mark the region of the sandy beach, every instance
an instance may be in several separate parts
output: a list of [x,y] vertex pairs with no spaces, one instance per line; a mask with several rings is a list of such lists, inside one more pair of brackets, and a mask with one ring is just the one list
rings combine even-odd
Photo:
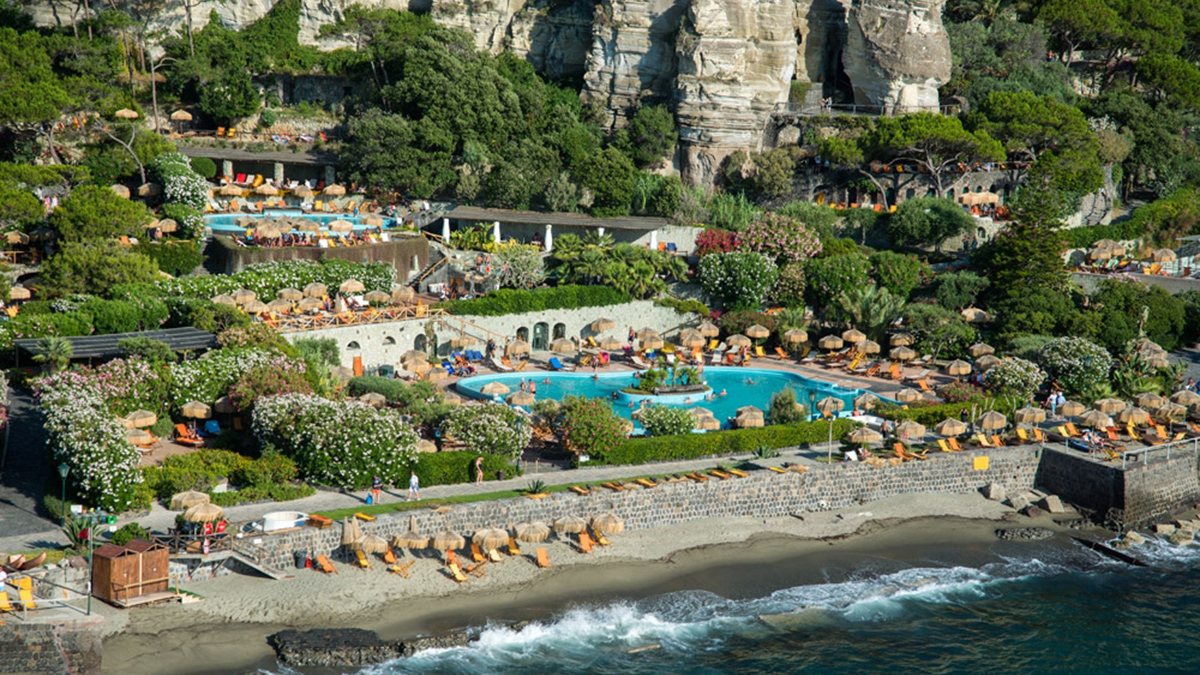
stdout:
[[497,620],[537,619],[573,604],[642,597],[681,590],[704,589],[725,597],[755,597],[785,587],[818,582],[832,573],[847,573],[866,562],[894,566],[919,561],[946,564],[982,564],[995,558],[997,526],[1037,526],[1065,530],[1047,516],[1031,520],[977,494],[906,495],[842,510],[776,518],[722,518],[625,533],[612,537],[612,545],[585,556],[560,539],[546,542],[553,569],[537,569],[529,545],[522,556],[486,566],[486,575],[461,586],[450,579],[433,551],[420,552],[409,580],[388,573],[381,562],[369,571],[338,563],[339,575],[328,576],[312,570],[296,570],[296,577],[279,581],[235,574],[182,587],[205,598],[202,602],[144,608],[127,612],[105,607],[104,673],[176,675],[243,672],[275,667],[274,654],[264,638],[285,627],[360,627],[375,630],[385,639],[399,639]]

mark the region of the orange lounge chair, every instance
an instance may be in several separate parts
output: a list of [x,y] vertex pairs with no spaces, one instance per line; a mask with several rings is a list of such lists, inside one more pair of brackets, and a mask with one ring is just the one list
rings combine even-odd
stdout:
[[318,569],[327,574],[338,574],[337,569],[333,566],[325,555],[318,555],[316,559]]
[[175,442],[185,445],[196,447],[203,445],[204,441],[184,424],[180,423],[175,425],[175,431],[176,435]]
[[389,566],[388,570],[391,572],[399,575],[406,579],[410,577],[410,571],[416,561],[414,560],[410,560],[402,564],[397,564]]
[[962,446],[958,442],[957,438],[951,437],[946,439],[951,448],[955,451],[963,451]]
[[1080,432],[1079,432],[1072,422],[1067,422],[1064,426],[1068,432],[1071,437],[1077,437],[1081,436]]
[[888,373],[888,377],[893,380],[900,380],[902,376],[900,367],[898,363],[892,363],[889,369]]
[[591,539],[587,532],[585,531],[579,533],[578,537],[580,549],[582,553],[593,553],[593,544]]
[[521,551],[518,546],[514,538],[510,536],[508,546],[508,554],[511,556],[517,556],[521,555]]
[[1034,427],[1033,432],[1034,438],[1039,442],[1045,442],[1046,439],[1043,431],[1039,428]]
[[933,390],[928,383],[926,379],[923,378],[916,381],[916,382],[921,390],[927,392],[932,392]]
[[551,567],[546,548],[538,548],[535,550],[536,558],[536,563],[539,568],[547,568]]
[[397,564],[397,560],[393,551],[390,546],[384,551],[383,558],[384,562],[390,565],[394,565]]
[[991,440],[994,446],[999,447],[1004,447],[1006,444],[1002,438],[998,435],[994,434],[991,436]]
[[476,563],[481,563],[486,561],[487,559],[477,543],[472,542],[470,546],[473,561]]
[[778,359],[785,360],[789,358],[789,354],[782,349],[782,348],[778,346],[774,348]]

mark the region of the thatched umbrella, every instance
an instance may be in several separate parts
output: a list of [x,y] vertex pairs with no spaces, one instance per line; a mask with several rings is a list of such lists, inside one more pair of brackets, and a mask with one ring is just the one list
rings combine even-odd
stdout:
[[153,426],[157,421],[157,417],[154,412],[146,410],[136,410],[126,415],[126,419],[131,423],[134,428],[143,428]]
[[912,403],[920,400],[923,398],[921,393],[915,389],[905,388],[898,391],[894,396],[896,400],[902,403]]
[[385,304],[390,302],[391,298],[390,294],[382,291],[374,290],[367,293],[364,298],[368,303],[377,304]]
[[484,528],[474,532],[472,536],[472,542],[485,550],[493,550],[498,548],[507,544],[509,540],[509,535],[507,529],[493,528]]
[[303,290],[303,294],[311,298],[322,298],[328,294],[326,285],[321,283],[314,282],[306,285]]
[[408,363],[423,362],[427,363],[428,359],[428,355],[424,351],[418,350],[408,350],[401,355],[400,359],[401,363],[407,367]]
[[1094,261],[1107,260],[1112,257],[1112,253],[1109,249],[1101,248],[1092,248],[1088,250],[1087,255],[1088,259]]
[[242,187],[235,185],[231,183],[224,186],[218,191],[221,196],[240,197],[244,191]]
[[1177,260],[1176,254],[1173,250],[1164,248],[1164,249],[1155,250],[1152,254],[1152,261],[1161,263],[1166,262],[1173,262]]
[[214,406],[214,411],[220,414],[230,414],[236,412],[236,409],[229,396],[222,396],[215,401]]
[[416,529],[416,515],[410,515],[410,526],[408,531],[393,538],[392,544],[397,547],[415,550],[425,549],[429,544],[429,537],[417,533]]
[[386,396],[377,392],[368,392],[358,397],[358,401],[377,408],[381,408],[385,406],[387,402]]
[[243,304],[250,302],[256,299],[257,297],[256,293],[247,289],[240,289],[231,294],[236,303]]
[[1135,396],[1133,400],[1136,406],[1146,409],[1154,409],[1163,405],[1167,399],[1153,392],[1145,392]]
[[865,427],[861,427],[848,434],[847,439],[850,443],[862,444],[866,444],[882,442],[883,436],[878,432]]
[[348,517],[343,520],[343,528],[341,540],[341,545],[346,546],[351,546],[363,536],[360,526],[356,517]]
[[995,411],[989,411],[981,416],[977,421],[977,425],[983,430],[992,431],[1003,429],[1007,426],[1008,421],[1005,415]]
[[625,525],[622,519],[614,513],[608,512],[597,516],[593,516],[591,520],[591,525],[594,530],[602,534],[608,535],[620,533],[624,530]]
[[320,224],[310,221],[299,222],[294,224],[293,229],[301,232],[320,233],[321,229]]
[[27,300],[31,298],[31,291],[26,287],[18,285],[13,285],[10,289],[9,296],[10,300]]
[[375,214],[369,214],[361,218],[360,222],[364,225],[372,227],[379,227],[383,226],[385,222],[383,217]]
[[1183,419],[1187,413],[1187,407],[1171,402],[1166,402],[1155,410],[1156,415],[1162,418],[1177,420]]
[[1059,407],[1058,412],[1066,417],[1075,417],[1084,413],[1087,409],[1083,404],[1075,401],[1067,401]]
[[493,381],[485,384],[481,389],[481,393],[490,396],[502,396],[509,393],[511,391],[509,387],[497,381]]
[[467,542],[462,536],[455,532],[447,530],[435,534],[431,539],[430,544],[436,549],[441,551],[448,550],[457,550],[463,548]]
[[1045,421],[1046,417],[1045,411],[1041,408],[1030,406],[1019,409],[1014,412],[1014,422],[1021,424],[1037,424]]
[[990,321],[991,319],[990,315],[984,310],[977,308],[970,308],[962,310],[961,314],[968,322],[975,323],[985,323]]
[[839,337],[835,335],[828,335],[818,339],[818,348],[831,351],[843,348],[843,340]]
[[324,303],[321,299],[313,297],[306,297],[297,303],[297,307],[300,311],[309,312],[316,312],[324,309]]
[[740,413],[735,417],[735,423],[737,427],[742,428],[761,427],[765,426],[765,421],[764,414],[760,411]]
[[974,363],[974,367],[980,372],[985,372],[998,365],[1003,361],[994,355],[989,354],[977,358]]
[[211,298],[211,301],[216,304],[223,304],[231,306],[236,306],[239,304],[230,294],[220,294]]
[[353,224],[348,221],[339,219],[328,224],[328,229],[332,232],[351,232],[353,229]]
[[109,187],[113,190],[113,192],[122,198],[128,199],[131,197],[131,193],[128,187],[123,185],[115,184]]
[[606,336],[597,343],[599,347],[607,351],[614,351],[619,350],[623,347],[621,341],[614,337]]
[[530,354],[530,347],[529,343],[521,339],[517,339],[508,343],[505,347],[505,354],[510,355]]
[[411,287],[405,286],[401,286],[393,289],[391,294],[393,303],[396,304],[411,302],[415,296],[415,292]]
[[7,243],[12,244],[29,244],[29,236],[23,232],[11,231],[5,234]]
[[720,422],[714,417],[710,415],[705,416],[699,416],[695,418],[695,429],[706,431],[714,431],[720,429]]
[[436,443],[427,439],[420,439],[417,444],[416,451],[419,453],[437,452],[438,450]]
[[148,197],[160,195],[162,191],[160,187],[154,183],[148,182],[141,185],[137,188],[137,194],[141,197]]
[[909,438],[920,439],[925,436],[926,430],[924,426],[916,422],[910,420],[906,420],[895,427],[895,434],[901,438]]
[[377,535],[365,535],[353,543],[352,547],[367,553],[381,554],[391,549],[387,540]]
[[178,231],[178,224],[176,220],[168,218],[167,219],[163,219],[158,222],[157,227],[162,233],[173,233]]
[[659,337],[660,333],[656,330],[649,327],[644,327],[635,333],[635,335],[639,340],[643,340],[654,337]]
[[681,346],[688,348],[701,347],[708,341],[701,335],[699,331],[693,328],[681,330],[678,336],[678,341]]
[[1094,409],[1103,413],[1110,414],[1117,412],[1127,407],[1125,402],[1119,399],[1111,398],[1106,398],[1095,401],[1093,404]]
[[193,116],[185,110],[177,110],[172,112],[169,118],[172,121],[182,122],[193,121]]
[[301,185],[291,191],[293,195],[302,199],[308,199],[314,197],[314,193],[307,185]]
[[262,314],[271,311],[270,307],[267,304],[257,300],[253,300],[244,304],[242,308],[245,313],[252,314]]
[[808,333],[802,329],[794,328],[796,329],[790,329],[784,332],[783,337],[784,341],[794,344],[808,341]]
[[602,317],[594,320],[590,325],[590,329],[595,333],[602,333],[615,327],[615,322],[611,319]]
[[865,410],[869,410],[879,403],[881,399],[873,393],[869,392],[866,392],[854,398],[853,402],[856,409]]
[[551,528],[544,523],[539,521],[518,523],[514,528],[515,534],[515,538],[520,541],[528,543],[540,543],[546,540],[551,532]]
[[1181,390],[1174,393],[1170,396],[1170,400],[1178,404],[1186,406],[1192,406],[1200,403],[1200,395],[1190,390]]
[[536,396],[526,391],[517,391],[508,396],[507,401],[510,405],[525,406],[531,406],[536,400]]
[[360,293],[365,291],[365,286],[361,281],[352,278],[344,281],[338,286],[339,293],[346,294]]
[[464,348],[478,343],[478,340],[465,334],[460,334],[452,338],[450,342],[451,346],[457,348]]
[[286,312],[291,310],[292,304],[290,301],[282,299],[275,299],[265,304],[270,312]]
[[[129,429],[126,434],[126,440],[131,443],[137,445],[145,445],[153,443],[155,439],[153,435],[141,429]],[[128,420],[126,420],[126,426],[128,426]]]
[[211,499],[209,494],[202,492],[189,490],[173,495],[170,501],[170,508],[173,510],[186,510],[199,504],[210,503]]
[[848,329],[841,334],[841,337],[844,342],[854,344],[864,341],[866,339],[866,335],[857,329]]
[[960,360],[954,360],[947,365],[945,369],[948,374],[954,376],[961,376],[969,374],[972,370],[972,366],[967,362]]
[[906,362],[914,359],[919,355],[916,351],[906,346],[893,347],[889,352],[889,357],[895,361]]
[[201,503],[187,509],[184,513],[184,520],[191,522],[214,522],[222,519],[224,514],[221,507],[211,503]]
[[127,108],[123,108],[114,113],[114,117],[121,119],[130,120],[137,119],[140,115],[135,111]]
[[908,333],[898,333],[890,336],[889,341],[889,345],[893,347],[903,347],[911,345],[915,342],[914,336]]
[[745,334],[749,337],[755,339],[767,338],[770,335],[770,331],[765,327],[759,324],[754,324],[746,329]]
[[973,357],[977,358],[986,355],[994,354],[995,350],[993,347],[985,343],[977,343],[968,347],[968,353]]
[[830,414],[838,412],[844,409],[845,403],[842,399],[830,396],[820,399],[816,404],[816,409],[823,414]]
[[275,186],[265,183],[264,183],[253,190],[254,194],[264,196],[275,196],[279,194],[279,190]]
[[565,338],[559,338],[552,341],[550,345],[550,350],[556,353],[569,355],[577,353],[578,349],[576,345],[572,340]]
[[947,418],[935,426],[934,430],[938,435],[947,436],[957,436],[961,434],[966,433],[968,429],[968,425],[961,421],[956,419]]
[[749,337],[741,334],[735,334],[726,339],[727,344],[731,347],[739,348],[751,346],[752,342]]
[[856,349],[863,354],[877,354],[881,352],[881,347],[878,343],[871,340],[863,340],[857,344]]
[[323,195],[332,196],[344,196],[346,192],[345,188],[338,184],[331,184],[326,186],[322,192]]
[[584,519],[577,516],[570,515],[557,518],[553,523],[553,529],[560,534],[577,534],[584,531],[587,527],[587,523]]
[[1146,365],[1151,368],[1157,369],[1168,368],[1171,364],[1169,360],[1165,354],[1157,354],[1151,355],[1146,359]]
[[1099,429],[1105,429],[1111,426],[1114,426],[1111,418],[1103,412],[1098,410],[1092,410],[1085,413],[1079,417],[1079,423]]
[[186,403],[182,406],[181,413],[184,417],[194,419],[207,419],[211,417],[213,412],[211,407],[205,403],[193,400]]
[[659,337],[648,337],[640,340],[641,348],[649,350],[662,349],[665,343],[663,339]]
[[1124,409],[1118,413],[1117,418],[1121,423],[1138,425],[1147,424],[1150,419],[1149,413],[1141,407],[1132,406]]
[[708,338],[718,337],[720,330],[716,325],[705,319],[698,327],[698,329],[702,335]]

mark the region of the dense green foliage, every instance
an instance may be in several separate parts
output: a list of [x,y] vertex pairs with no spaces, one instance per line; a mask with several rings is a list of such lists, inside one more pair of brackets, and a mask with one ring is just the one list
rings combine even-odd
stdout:
[[145,256],[154,261],[159,270],[175,276],[182,276],[190,273],[203,263],[204,256],[197,241],[183,240],[168,240],[161,242],[146,240],[140,242],[133,250]]
[[624,304],[632,300],[628,294],[606,286],[584,286],[568,285],[547,289],[527,290],[502,289],[477,299],[451,301],[439,304],[449,313],[456,315],[498,316],[555,309],[590,307]]
[[[410,469],[417,474],[421,486],[446,485],[472,482],[476,480],[474,464],[480,454],[466,451],[446,451],[434,453],[420,453]],[[506,479],[518,476],[519,469],[507,458],[501,455],[484,453],[482,470],[484,480],[499,480],[499,472],[504,472]],[[406,481],[396,485],[407,485]]]
[[[629,439],[611,453],[605,462],[594,462],[612,464],[637,464],[655,461],[680,460],[739,453],[752,452],[764,447],[773,449],[802,446],[827,441],[829,433],[829,422],[817,421],[790,425],[774,425],[766,427],[712,432],[701,434],[666,437],[641,437]],[[832,422],[834,440],[840,440],[858,424],[843,418]]]

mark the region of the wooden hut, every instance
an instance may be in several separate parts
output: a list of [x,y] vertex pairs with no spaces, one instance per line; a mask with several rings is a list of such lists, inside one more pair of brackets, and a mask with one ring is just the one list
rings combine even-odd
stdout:
[[93,567],[92,580],[93,592],[96,597],[121,607],[125,607],[174,597],[174,593],[169,590],[169,552],[166,547],[136,538],[123,547],[112,544],[104,544],[93,551]]

